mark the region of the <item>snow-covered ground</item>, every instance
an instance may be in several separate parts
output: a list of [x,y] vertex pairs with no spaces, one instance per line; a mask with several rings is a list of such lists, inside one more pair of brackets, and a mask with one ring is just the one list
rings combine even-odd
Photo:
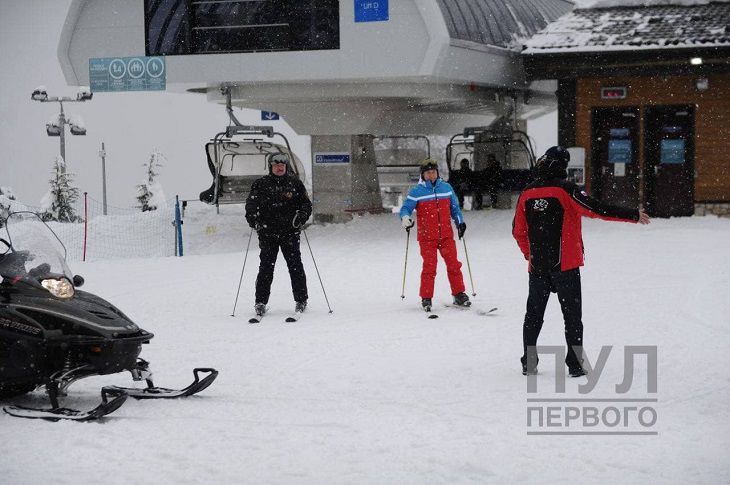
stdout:
[[[603,344],[615,346],[597,387],[589,396],[617,398],[614,387],[623,378],[622,348],[632,344],[658,347],[659,373],[654,436],[527,436],[527,398],[550,395],[556,372],[548,358],[540,362],[539,394],[528,394],[520,368],[522,320],[527,287],[526,266],[511,237],[511,215],[508,211],[466,212],[469,253],[479,307],[499,306],[498,314],[487,316],[442,307],[449,299],[443,265],[437,280],[438,320],[427,320],[418,308],[419,257],[415,240],[411,240],[405,301],[400,298],[406,236],[393,215],[362,217],[348,224],[310,227],[308,234],[334,313],[329,314],[304,240],[302,248],[310,286],[310,307],[301,322],[286,325],[282,320],[293,306],[284,261],[278,263],[269,314],[260,325],[248,325],[257,261],[256,242],[252,243],[236,317],[230,317],[248,233],[238,208],[228,207],[221,216],[197,208],[185,220],[186,257],[76,263],[72,267],[88,280],[85,289],[109,299],[156,337],[142,353],[152,364],[158,386],[186,386],[194,366],[213,366],[221,372],[216,383],[197,397],[170,401],[131,401],[99,423],[28,421],[0,414],[0,484],[75,483],[400,483],[570,482],[607,483],[730,483],[730,379],[724,358],[729,352],[730,220],[712,217],[654,220],[650,226],[584,221],[587,266],[583,270],[585,342],[588,355],[594,360]],[[101,384],[129,385],[128,374],[76,382],[66,404],[86,408],[96,403]],[[549,305],[540,345],[563,345],[561,312],[554,297]],[[576,397],[581,378],[568,380],[566,397]],[[42,392],[20,400],[27,405],[43,405]],[[636,376],[646,376],[646,364],[638,360]]]

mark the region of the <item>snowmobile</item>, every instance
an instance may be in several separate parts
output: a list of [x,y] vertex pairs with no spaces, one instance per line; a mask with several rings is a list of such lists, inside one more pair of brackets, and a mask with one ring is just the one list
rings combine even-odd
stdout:
[[[12,416],[53,420],[93,420],[111,413],[120,407],[128,397],[144,399],[190,396],[204,390],[216,379],[218,372],[211,368],[194,368],[194,382],[185,388],[178,390],[157,387],[153,384],[149,363],[139,357],[143,344],[148,344],[154,335],[138,326],[116,307],[98,296],[78,289],[84,282],[81,276],[72,274],[66,262],[66,249],[54,231],[34,212],[13,212],[6,218],[0,244],[0,401],[22,395],[44,386],[52,407],[45,409],[8,405],[2,409]],[[112,374],[129,370],[134,381],[146,381],[147,388],[132,388],[106,386],[101,389],[102,402],[92,410],[82,411],[61,407],[59,402],[71,384],[86,377]]]

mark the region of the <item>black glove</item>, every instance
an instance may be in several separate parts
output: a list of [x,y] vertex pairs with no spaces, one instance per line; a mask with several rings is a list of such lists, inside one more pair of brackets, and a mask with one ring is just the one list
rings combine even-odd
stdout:
[[292,221],[292,225],[294,228],[298,228],[302,227],[309,217],[307,215],[304,211],[298,210],[295,215]]
[[458,234],[458,238],[461,239],[462,239],[466,230],[466,224],[462,222],[463,223],[458,224],[457,226]]
[[256,231],[258,233],[262,228],[262,224],[256,220],[254,219],[249,221],[248,222],[250,227]]

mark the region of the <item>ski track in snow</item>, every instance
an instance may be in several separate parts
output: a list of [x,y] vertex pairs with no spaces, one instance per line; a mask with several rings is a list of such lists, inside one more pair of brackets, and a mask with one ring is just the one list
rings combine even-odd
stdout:
[[[299,323],[282,322],[294,310],[285,262],[279,257],[267,317],[259,324],[249,325],[258,257],[256,242],[252,242],[235,318],[231,315],[248,233],[239,208],[227,207],[221,216],[204,209],[191,210],[185,220],[186,257],[72,263],[88,282],[84,288],[109,300],[156,337],[141,352],[150,361],[157,386],[180,387],[191,382],[193,366],[214,367],[221,371],[217,381],[201,394],[184,400],[130,401],[99,423],[49,422],[18,419],[0,413],[0,484],[70,483],[417,483],[552,482],[577,477],[589,482],[662,482],[727,483],[730,479],[727,450],[730,445],[730,383],[723,358],[730,350],[728,335],[730,264],[727,254],[730,221],[711,217],[655,220],[648,227],[584,220],[586,267],[582,270],[586,351],[595,360],[601,345],[614,345],[613,358],[627,345],[659,346],[658,436],[526,436],[526,380],[520,373],[522,321],[527,288],[526,265],[511,236],[511,211],[466,212],[467,240],[479,308],[499,307],[499,313],[488,317],[441,307],[450,300],[444,266],[440,260],[435,299],[440,319],[428,320],[419,309],[418,284],[420,261],[416,239],[411,240],[405,301],[400,301],[405,236],[395,215],[365,216],[345,225],[313,226],[307,231],[334,313],[329,315],[305,241],[302,246],[311,304]],[[65,405],[85,408],[96,404],[102,384],[132,385],[128,373],[86,379],[72,385]],[[560,305],[552,296],[539,344],[564,345]],[[610,357],[596,393],[610,394],[623,375],[623,362]],[[551,387],[555,370],[546,360],[537,381]],[[41,391],[16,400],[25,405],[46,405]],[[576,396],[580,379],[567,380],[568,395]],[[462,242],[456,244],[464,263]]]

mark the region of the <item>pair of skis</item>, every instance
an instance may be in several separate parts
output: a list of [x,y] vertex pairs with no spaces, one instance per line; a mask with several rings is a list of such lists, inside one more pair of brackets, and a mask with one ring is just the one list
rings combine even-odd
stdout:
[[[298,322],[303,312],[296,311],[285,318],[285,322],[289,323]],[[267,313],[260,315],[255,315],[247,321],[252,324],[260,323],[263,319]]]
[[[453,304],[445,304],[444,306],[448,308],[454,308],[463,311],[471,311],[475,312],[478,316],[484,316],[491,315],[499,309],[497,307],[493,307],[488,309],[476,308],[472,306],[464,306]],[[426,311],[427,319],[436,319],[440,316],[432,310],[434,309],[430,309]]]

